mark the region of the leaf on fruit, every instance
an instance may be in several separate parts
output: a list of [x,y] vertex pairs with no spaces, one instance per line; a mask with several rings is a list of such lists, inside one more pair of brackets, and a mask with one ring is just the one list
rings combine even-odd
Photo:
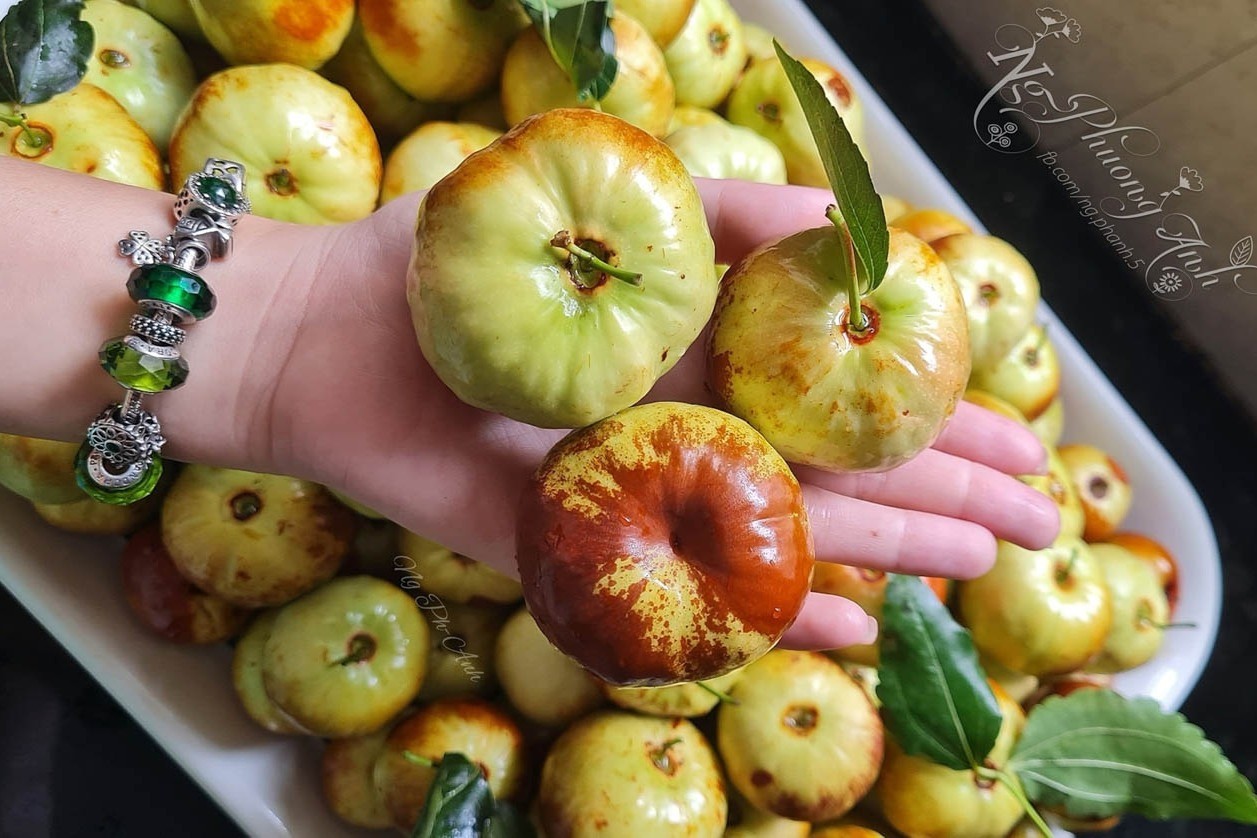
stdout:
[[0,101],[20,106],[38,104],[74,87],[83,78],[94,41],[94,34],[90,25],[80,19],[84,4],[81,0],[19,0],[0,21]]
[[1109,690],[1085,690],[1046,700],[1032,711],[1007,769],[1018,775],[1027,794],[1033,802],[1058,807],[1076,817],[1100,817],[1131,812],[1151,818],[1219,818],[1257,825],[1257,799],[1249,782],[1203,733],[1178,713],[1165,713],[1153,699],[1127,699]]
[[882,634],[877,693],[887,727],[905,752],[958,771],[979,767],[996,742],[1003,716],[980,666],[969,633],[954,621],[947,609],[918,577],[895,575],[887,585],[881,630]]
[[519,0],[556,62],[570,77],[580,100],[592,99],[599,100],[606,96],[618,72],[615,37],[610,26],[612,0]]
[[535,834],[530,824],[509,804],[496,802],[487,781],[479,767],[462,754],[453,752],[444,754],[438,763],[436,773],[418,820],[411,833],[411,838],[534,838]]
[[805,114],[838,206],[853,242],[861,293],[873,292],[883,279],[888,266],[889,234],[883,205],[873,183],[868,165],[838,112],[826,95],[822,85],[802,63],[788,54],[775,40],[776,51]]

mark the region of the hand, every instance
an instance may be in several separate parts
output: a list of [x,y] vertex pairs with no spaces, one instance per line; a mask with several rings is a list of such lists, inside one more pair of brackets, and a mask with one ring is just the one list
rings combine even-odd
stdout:
[[[441,383],[418,351],[404,291],[418,195],[395,201],[370,218],[318,237],[289,281],[305,286],[285,289],[286,297],[307,299],[306,311],[265,411],[269,460],[280,470],[309,477],[343,491],[408,528],[514,576],[515,507],[525,481],[563,432],[536,428],[464,405]],[[1033,434],[1010,421],[963,402],[934,447],[898,469],[878,474],[842,475],[799,467],[819,559],[892,571],[959,578],[978,576],[992,566],[998,537],[1035,550],[1052,542],[1059,524],[1053,504],[1009,475],[1042,471],[1046,455]],[[830,196],[820,190],[704,180],[700,185],[720,260],[733,262],[763,242],[821,223]],[[877,626],[853,603],[830,595],[812,594],[784,642],[796,648],[829,648],[871,641]],[[656,387],[648,398],[706,402],[700,341]]]

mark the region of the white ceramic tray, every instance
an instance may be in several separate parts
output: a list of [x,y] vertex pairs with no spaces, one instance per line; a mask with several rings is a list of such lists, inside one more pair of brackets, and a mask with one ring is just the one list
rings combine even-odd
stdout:
[[[240,711],[230,686],[228,649],[178,649],[149,636],[134,621],[124,605],[117,569],[117,544],[66,535],[49,529],[18,498],[0,496],[0,583],[4,584],[247,833],[253,836],[343,836],[376,834],[347,829],[334,819],[321,800],[316,768],[321,747],[316,741],[279,738],[259,731]],[[1131,475],[1136,502],[1126,527],[1150,534],[1167,545],[1181,563],[1181,597],[1177,619],[1197,623],[1198,629],[1171,632],[1160,655],[1152,663],[1119,677],[1118,686],[1124,693],[1151,695],[1169,709],[1182,703],[1209,657],[1219,618],[1220,578],[1217,549],[1209,519],[1191,485],[1153,436],[1046,306],[1040,311],[1060,354],[1068,421],[1065,438],[1093,443],[1111,451]],[[869,146],[874,156],[879,188],[920,205],[947,208],[979,226],[969,210],[799,0],[733,0],[742,16],[769,28],[792,50],[829,61],[846,75],[866,105]],[[1,14],[11,0],[0,0]]]

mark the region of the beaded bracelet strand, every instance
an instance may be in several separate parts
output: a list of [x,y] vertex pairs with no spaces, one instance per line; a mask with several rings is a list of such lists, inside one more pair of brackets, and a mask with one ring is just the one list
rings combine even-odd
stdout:
[[191,173],[177,196],[173,209],[176,222],[173,234],[157,239],[142,231],[131,231],[118,245],[119,253],[134,265],[126,289],[141,311],[130,319],[130,334],[105,341],[99,352],[100,365],[127,391],[121,402],[107,406],[90,425],[76,458],[76,478],[79,486],[93,499],[110,504],[127,505],[151,494],[164,471],[160,452],[165,442],[157,417],[142,408],[143,397],[176,388],[186,381],[189,367],[179,351],[186,335],[184,325],[210,317],[216,305],[215,295],[199,274],[212,259],[230,257],[234,228],[239,218],[251,210],[244,188],[244,166],[235,162],[210,158],[200,172]]

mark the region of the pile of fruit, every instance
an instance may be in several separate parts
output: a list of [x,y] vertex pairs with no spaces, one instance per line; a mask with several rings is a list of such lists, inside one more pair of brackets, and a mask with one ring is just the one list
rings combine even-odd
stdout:
[[[838,72],[818,61],[797,62],[722,0],[547,2],[543,0],[326,0],[296,4],[270,0],[87,0],[81,12],[94,37],[82,80],[55,96],[0,103],[0,153],[157,190],[180,182],[211,156],[245,163],[255,213],[301,223],[349,222],[404,194],[423,190],[408,288],[419,348],[444,382],[466,403],[542,427],[575,428],[540,465],[522,500],[516,552],[523,584],[395,525],[323,487],[300,479],[186,464],[146,501],[115,507],[84,498],[74,479],[75,444],[0,435],[0,484],[29,499],[48,523],[76,532],[127,536],[120,567],[128,602],[142,626],[177,644],[234,643],[231,677],[243,712],[272,734],[324,738],[323,789],[329,808],[349,824],[426,836],[462,835],[999,836],[1043,830],[1039,809],[1074,827],[1103,827],[1123,812],[1257,821],[1257,802],[1244,778],[1184,720],[1106,691],[1112,674],[1149,662],[1171,625],[1178,581],[1174,558],[1151,537],[1119,531],[1133,494],[1122,468],[1096,447],[1059,444],[1065,420],[1056,352],[1035,315],[1040,293],[1033,269],[1014,248],[947,213],[877,196],[868,175],[860,102]],[[1050,450],[1048,473],[1023,479],[1056,503],[1063,523],[1056,543],[1036,552],[1002,542],[992,572],[957,585],[816,562],[792,462],[849,471],[890,469],[930,446],[962,398],[1029,426]],[[829,224],[763,247],[721,276],[693,176],[837,187]],[[824,654],[774,649],[810,589],[851,598],[881,622],[881,642]],[[636,404],[687,350],[704,354],[709,387],[727,411],[674,403]],[[538,333],[579,328],[571,356],[530,352]],[[42,5],[73,30],[76,3],[23,0],[11,15]],[[496,318],[473,302],[488,293],[518,301]],[[534,247],[471,246],[455,229]],[[1089,720],[1105,723],[1108,741],[1080,733]],[[1144,764],[1185,778],[1159,785]],[[715,555],[731,574],[695,571]],[[1075,766],[1094,755],[1103,778]]]

